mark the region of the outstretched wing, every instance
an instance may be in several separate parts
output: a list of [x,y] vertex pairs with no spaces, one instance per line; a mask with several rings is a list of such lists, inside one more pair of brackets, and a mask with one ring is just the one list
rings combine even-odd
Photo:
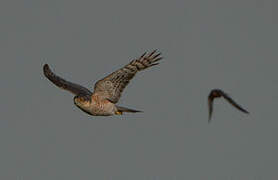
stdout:
[[225,93],[222,91],[222,95],[228,102],[239,110],[243,112],[248,114],[249,112],[243,108],[238,104],[230,97]]
[[215,98],[223,97],[232,105],[241,111],[248,114],[249,112],[236,103],[236,102],[223,91],[219,89],[213,89],[210,93],[208,97],[208,101],[209,115],[209,122],[210,122],[213,110],[213,102]]
[[146,53],[145,53],[139,58],[132,61],[128,64],[122,68],[114,72],[102,79],[98,81],[95,85],[94,90],[94,94],[95,94],[114,103],[117,103],[121,96],[121,94],[124,89],[132,78],[134,77],[137,72],[147,68],[158,64],[157,61],[161,60],[160,53],[156,53],[156,50],[148,54]]
[[208,99],[208,103],[209,115],[209,119],[208,119],[210,122],[212,114],[213,110],[213,103],[214,97],[213,96],[209,96]]
[[88,90],[88,89],[77,84],[72,83],[58,76],[52,72],[47,63],[43,66],[43,70],[45,77],[46,77],[53,83],[57,86],[65,90],[69,91],[74,94],[77,95],[81,95],[79,94],[86,95],[90,95],[93,93]]

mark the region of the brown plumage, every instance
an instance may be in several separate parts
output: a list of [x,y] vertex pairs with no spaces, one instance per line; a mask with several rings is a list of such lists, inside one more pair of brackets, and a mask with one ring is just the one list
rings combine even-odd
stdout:
[[210,122],[213,110],[213,102],[215,98],[219,98],[222,97],[228,101],[228,102],[239,110],[243,112],[248,114],[249,112],[236,103],[236,102],[223,91],[219,89],[212,89],[208,97],[208,101],[209,115],[209,122]]
[[102,116],[107,116],[116,114],[118,115],[124,112],[142,112],[140,111],[131,109],[115,105],[119,100],[124,89],[128,84],[130,80],[134,77],[137,72],[158,64],[157,62],[163,58],[155,50],[148,54],[144,53],[141,57],[132,61],[128,64],[95,83],[94,89],[93,93],[86,88],[74,83],[72,83],[58,76],[52,72],[47,64],[44,65],[43,70],[45,76],[53,83],[57,86],[70,92],[76,95],[74,98],[75,105],[85,112],[91,115]]
[[148,54],[144,53],[141,57],[132,61],[128,64],[122,68],[112,73],[106,77],[98,81],[95,85],[94,89],[94,93],[107,99],[114,103],[117,103],[121,96],[122,92],[129,82],[135,75],[137,72],[158,64],[159,63],[155,63],[163,58],[159,57],[160,53],[156,54],[156,50]]

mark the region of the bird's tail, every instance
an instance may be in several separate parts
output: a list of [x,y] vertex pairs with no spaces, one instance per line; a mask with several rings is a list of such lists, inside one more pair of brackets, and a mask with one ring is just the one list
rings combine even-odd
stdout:
[[132,113],[142,112],[142,111],[131,109],[125,107],[117,106],[116,105],[117,109],[117,112],[116,110],[115,114],[120,115],[122,115],[123,112],[127,112]]

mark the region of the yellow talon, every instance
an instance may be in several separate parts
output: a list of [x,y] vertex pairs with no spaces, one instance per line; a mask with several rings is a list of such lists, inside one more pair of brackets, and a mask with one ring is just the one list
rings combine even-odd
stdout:
[[120,111],[116,111],[115,114],[117,115],[121,115],[124,114]]

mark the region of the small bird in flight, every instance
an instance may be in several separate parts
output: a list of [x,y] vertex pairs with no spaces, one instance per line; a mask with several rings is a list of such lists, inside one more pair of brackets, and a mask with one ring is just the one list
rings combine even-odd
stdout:
[[94,91],[92,92],[86,88],[74,83],[72,83],[60,77],[53,73],[47,64],[44,65],[43,68],[44,75],[53,83],[57,86],[74,94],[75,94],[74,100],[74,104],[83,111],[91,115],[96,116],[102,116],[121,115],[125,112],[132,112],[130,113],[143,112],[123,107],[116,105],[119,100],[121,96],[122,92],[129,82],[135,75],[137,72],[158,64],[157,62],[163,58],[155,50],[150,53],[144,53],[140,58],[132,60],[130,63],[121,68],[102,79],[96,82],[94,87]]
[[212,89],[208,97],[208,101],[209,115],[209,122],[210,122],[213,110],[213,102],[215,98],[217,98],[224,97],[228,102],[239,110],[245,113],[249,114],[249,112],[248,111],[244,109],[239,105],[230,97],[224,92],[222,90],[218,89]]

